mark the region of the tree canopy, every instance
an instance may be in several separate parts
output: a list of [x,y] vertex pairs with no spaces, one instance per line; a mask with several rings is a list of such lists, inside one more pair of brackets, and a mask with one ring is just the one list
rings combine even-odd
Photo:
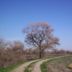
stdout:
[[35,23],[31,25],[23,30],[23,33],[26,35],[25,42],[31,46],[31,45],[38,48],[39,50],[39,57],[41,58],[42,57],[42,53],[43,53],[45,49],[50,48],[52,48],[58,44],[59,44],[59,39],[53,35],[53,30],[49,24],[47,23]]

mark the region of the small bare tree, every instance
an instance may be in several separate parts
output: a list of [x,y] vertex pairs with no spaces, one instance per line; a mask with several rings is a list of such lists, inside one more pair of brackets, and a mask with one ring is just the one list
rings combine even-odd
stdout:
[[26,36],[25,41],[25,42],[31,46],[33,46],[37,48],[38,48],[39,56],[39,58],[42,58],[42,55],[45,49],[49,48],[53,48],[56,44],[59,44],[59,39],[53,36],[53,29],[50,27],[52,26],[50,26],[46,23],[37,23],[33,24],[30,26],[24,29],[23,32]]

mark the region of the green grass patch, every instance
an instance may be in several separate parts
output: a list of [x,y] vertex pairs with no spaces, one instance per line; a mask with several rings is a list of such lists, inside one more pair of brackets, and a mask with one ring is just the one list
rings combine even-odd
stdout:
[[32,72],[33,68],[35,63],[39,61],[34,61],[36,62],[32,62],[29,66],[27,66],[24,72]]
[[41,70],[41,72],[47,72],[47,63],[53,60],[52,58],[54,57],[50,58],[52,57],[48,58],[51,59],[47,61],[42,63],[40,66]]
[[39,67],[41,67],[41,71],[43,72],[47,72],[47,63],[45,62]]
[[0,72],[10,72],[11,71],[20,65],[24,63],[25,62],[18,62],[20,63],[13,64],[5,68],[4,67],[0,67]]

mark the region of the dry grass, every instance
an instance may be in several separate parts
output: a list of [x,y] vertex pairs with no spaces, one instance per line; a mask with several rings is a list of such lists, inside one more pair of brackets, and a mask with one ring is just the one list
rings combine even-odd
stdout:
[[[54,59],[50,60],[48,60],[48,61],[43,63],[41,66],[41,71],[44,72],[72,72],[72,69],[68,68],[68,65],[72,63],[72,56],[70,55],[71,56],[67,56]],[[72,66],[72,65],[71,64],[71,66]]]
[[49,64],[48,67],[48,72],[72,72],[72,71],[64,66],[64,64],[59,64],[55,66],[55,64]]
[[[50,62],[47,64],[47,70],[48,72],[72,72],[72,70],[68,68],[68,65],[69,65],[69,67],[72,67],[72,64],[70,64],[72,62],[72,57],[70,56],[68,57],[59,58],[59,59],[54,60]],[[70,65],[69,64],[70,64]]]

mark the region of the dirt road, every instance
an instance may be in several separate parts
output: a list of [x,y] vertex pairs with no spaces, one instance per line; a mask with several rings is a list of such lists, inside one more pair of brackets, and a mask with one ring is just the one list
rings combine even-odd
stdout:
[[36,61],[31,61],[23,64],[12,71],[10,72],[24,72],[25,68],[30,64],[33,62],[37,61],[35,60]]
[[49,60],[47,59],[43,60],[42,60],[36,63],[34,68],[32,72],[41,72],[40,66],[43,62]]
[[64,56],[60,56],[58,57],[51,58],[43,60],[42,60],[36,63],[32,72],[41,72],[40,66],[43,62],[54,59],[62,57],[66,57]]
[[17,68],[10,72],[24,72],[25,68],[30,64],[33,62],[38,61],[36,64],[35,64],[32,72],[41,72],[40,65],[44,62],[48,60],[54,59],[62,57],[65,57],[63,56],[59,56],[61,57],[56,57],[48,59],[42,60],[39,61],[39,60],[36,60],[28,62],[24,64],[23,64]]

